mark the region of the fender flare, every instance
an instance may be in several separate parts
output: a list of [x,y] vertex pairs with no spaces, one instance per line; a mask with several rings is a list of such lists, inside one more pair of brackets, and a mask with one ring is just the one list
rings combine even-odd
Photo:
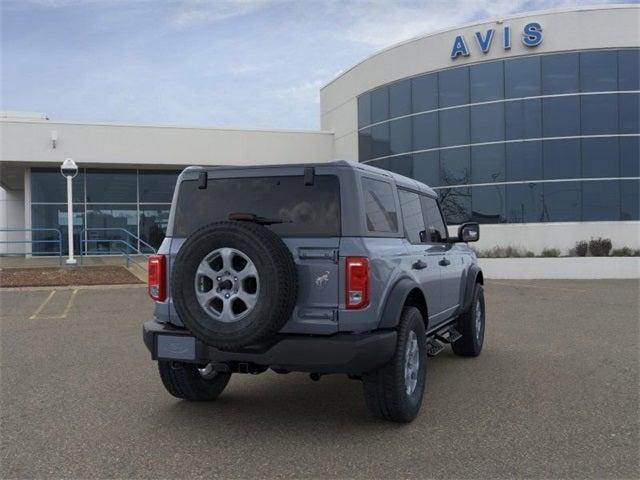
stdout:
[[[402,310],[411,291],[417,288],[422,292],[419,285],[414,280],[405,277],[401,279],[392,287],[391,291],[387,296],[385,304],[378,327],[379,329],[395,328],[398,324]],[[429,320],[425,317],[425,323]]]
[[472,264],[467,273],[464,291],[464,299],[460,313],[466,312],[470,308],[473,298],[474,291],[476,282],[483,284],[483,274],[481,268],[476,264]]

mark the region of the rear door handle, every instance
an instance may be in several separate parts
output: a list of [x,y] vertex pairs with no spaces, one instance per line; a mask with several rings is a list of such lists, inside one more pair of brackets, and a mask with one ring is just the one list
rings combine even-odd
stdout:
[[451,262],[445,257],[444,257],[439,261],[439,265],[443,266],[447,266],[451,264]]
[[420,260],[419,260],[414,263],[413,262],[412,268],[418,270],[420,270],[426,268],[428,265],[424,261]]

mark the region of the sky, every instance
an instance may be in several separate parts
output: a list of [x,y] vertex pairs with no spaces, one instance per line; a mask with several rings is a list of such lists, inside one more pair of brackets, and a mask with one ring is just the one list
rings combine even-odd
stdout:
[[357,62],[383,48],[418,35],[474,21],[528,11],[593,4],[574,0],[237,0],[0,0],[0,110],[45,112],[52,120],[260,128],[319,129],[319,88]]

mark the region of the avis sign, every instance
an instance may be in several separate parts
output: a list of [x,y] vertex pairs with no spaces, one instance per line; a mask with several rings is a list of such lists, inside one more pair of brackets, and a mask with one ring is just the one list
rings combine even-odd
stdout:
[[[521,36],[521,40],[524,45],[528,47],[535,47],[543,41],[542,26],[537,22],[531,22],[524,25]],[[494,40],[496,30],[491,28],[485,32],[477,31],[474,35],[477,44],[481,52],[488,53]],[[454,60],[461,56],[466,57],[470,55],[470,51],[463,35],[457,35],[454,41],[450,57]],[[502,30],[502,49],[507,50],[511,49],[512,37],[512,32],[510,26],[504,26]]]

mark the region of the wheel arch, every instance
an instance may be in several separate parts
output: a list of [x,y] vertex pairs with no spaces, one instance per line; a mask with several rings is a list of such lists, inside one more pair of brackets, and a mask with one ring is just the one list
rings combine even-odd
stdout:
[[394,328],[398,325],[402,309],[406,306],[412,306],[418,308],[423,317],[425,325],[425,330],[428,326],[428,306],[423,292],[416,282],[408,278],[403,278],[396,283],[387,297],[386,302],[378,328]]
[[472,302],[474,290],[477,283],[484,285],[484,278],[483,273],[479,266],[474,263],[469,269],[467,273],[465,282],[464,283],[464,292],[462,306],[460,313],[467,311],[470,307]]

